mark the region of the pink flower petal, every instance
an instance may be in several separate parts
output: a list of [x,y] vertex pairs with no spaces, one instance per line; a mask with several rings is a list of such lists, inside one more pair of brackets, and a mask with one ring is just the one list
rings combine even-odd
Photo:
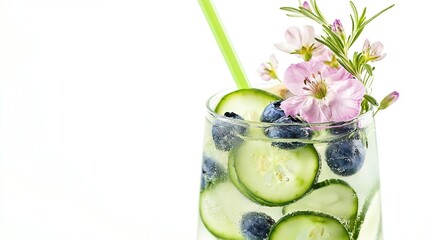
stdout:
[[379,61],[383,59],[386,55],[385,53],[382,53],[384,47],[382,43],[378,41],[371,44],[370,43],[368,39],[366,39],[364,43],[363,49],[362,52],[369,62],[370,61]]
[[302,45],[302,39],[300,30],[296,27],[289,27],[285,33],[285,37],[286,41],[287,42],[294,47],[295,50],[300,49],[301,49]]
[[362,50],[364,52],[370,51],[369,50],[370,46],[370,42],[367,38],[364,42],[364,44]]
[[382,43],[378,41],[376,42],[374,42],[371,46],[371,55],[375,55],[376,56],[381,55],[382,52],[384,47]]
[[304,85],[304,79],[307,78],[311,79],[313,74],[317,74],[319,70],[323,72],[326,67],[324,63],[317,61],[310,61],[308,62],[302,62],[297,64],[293,64],[289,66],[285,73],[284,78],[284,82],[287,88],[295,95],[303,95],[307,92],[303,89]]
[[336,98],[340,98],[356,100],[361,100],[363,96],[365,93],[365,88],[362,82],[354,78],[348,78],[350,79],[345,79],[340,81],[336,81],[335,84],[331,84],[329,90],[330,94],[334,94]]
[[325,101],[317,99],[312,98],[312,104],[302,109],[301,113],[301,117],[306,121],[312,123],[322,123],[331,121],[331,110]]
[[337,122],[349,121],[358,116],[360,112],[360,107],[361,101],[351,99],[343,98],[335,98],[333,102],[332,100],[329,105],[332,113],[330,121]]
[[315,56],[311,59],[317,61],[323,61],[321,62],[327,61],[331,61],[332,59],[333,54],[332,51],[327,48],[319,48],[321,49],[317,49],[317,53],[316,56]]
[[347,79],[352,79],[353,77],[353,75],[351,74],[346,70],[342,67],[336,68],[327,67],[323,73],[323,75],[326,79],[328,82],[335,81],[341,81]]
[[282,43],[275,43],[274,46],[279,50],[287,53],[291,53],[295,51],[295,50],[294,46],[291,45],[285,42],[280,42]]
[[304,1],[302,5],[305,9],[310,10],[311,10],[309,3],[306,1]]
[[[359,115],[361,109],[360,105],[366,90],[363,84],[343,68],[332,68],[319,61],[310,61],[291,65],[285,72],[284,81],[286,86],[294,96],[287,99],[282,102],[281,107],[287,115],[294,117],[299,116],[309,123],[336,122],[347,121]],[[318,86],[325,86],[319,89]],[[304,82],[305,78],[309,79]]]
[[316,43],[315,40],[314,28],[312,26],[306,25],[304,26],[303,27],[303,31],[301,31],[301,44],[304,46],[310,46],[314,43]]
[[294,117],[299,115],[303,119],[307,122],[312,123],[316,123],[329,122],[331,117],[331,111],[329,107],[323,100],[315,99],[310,96],[293,96],[281,102],[281,107],[286,114]]
[[277,59],[273,53],[271,56],[270,54],[269,61],[272,65],[273,70],[274,69],[277,69],[279,63]]
[[314,27],[306,25],[301,30],[297,27],[290,27],[286,30],[285,34],[285,38],[286,42],[278,43],[274,44],[275,47],[281,51],[289,53],[295,54],[299,57],[303,58],[308,61],[314,56],[320,55],[324,52],[325,46],[315,40]]
[[300,115],[300,111],[301,107],[306,105],[306,100],[307,102],[308,98],[307,96],[292,96],[283,101],[280,106],[283,110],[287,116],[295,116],[293,117]]
[[312,52],[313,56],[314,57],[318,57],[324,54],[327,49],[325,46],[320,43],[315,41],[313,45],[313,49],[314,48]]

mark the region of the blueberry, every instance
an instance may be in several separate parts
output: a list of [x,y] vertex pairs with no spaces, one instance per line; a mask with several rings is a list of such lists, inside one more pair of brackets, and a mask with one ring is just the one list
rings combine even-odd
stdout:
[[264,213],[256,212],[249,212],[245,214],[244,214],[241,221],[240,229],[246,240],[262,240],[267,239],[269,233],[271,228],[275,222],[275,220],[271,218],[271,217]]
[[[311,139],[311,132],[309,128],[302,124],[303,122],[297,119],[293,118],[289,116],[285,116],[280,118],[272,123],[283,123],[285,124],[271,126],[265,129],[265,135],[270,138],[277,139]],[[305,146],[306,144],[302,142],[273,142],[272,145],[283,149],[294,149]]]
[[[239,135],[244,135],[248,132],[248,127],[243,123],[234,123],[224,120],[219,120],[214,121],[212,128],[212,135],[215,145],[218,150],[224,151],[228,151],[237,146],[241,144],[244,140]],[[235,119],[243,120],[243,118],[236,114],[232,112],[227,112],[223,115],[228,118]]]
[[261,116],[260,121],[263,122],[271,123],[284,116],[286,116],[285,115],[284,111],[280,108],[280,105],[283,100],[279,100],[277,101],[271,102],[264,110]]
[[356,123],[344,122],[339,122],[331,125],[328,130],[329,130],[330,133],[334,135],[345,135],[353,132],[356,131],[357,127]]
[[216,182],[217,181],[222,180],[226,176],[226,172],[223,166],[212,158],[204,156],[203,157],[202,169],[201,180],[201,188],[202,190],[206,188],[208,186]]
[[330,143],[326,151],[326,160],[328,165],[333,172],[339,175],[344,176],[348,176],[352,175],[356,173],[360,170],[363,165],[365,157],[366,151],[362,141],[354,139],[344,139],[334,142]]

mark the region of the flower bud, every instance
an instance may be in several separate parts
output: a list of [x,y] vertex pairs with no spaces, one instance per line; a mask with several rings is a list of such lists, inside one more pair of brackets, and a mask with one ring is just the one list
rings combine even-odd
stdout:
[[336,19],[333,23],[331,27],[333,29],[331,30],[337,33],[342,33],[344,30],[343,26],[340,20],[338,19]]
[[331,30],[339,36],[344,40],[345,38],[345,33],[344,28],[340,20],[338,19],[336,19],[331,26]]
[[308,10],[311,10],[309,3],[306,1],[304,1],[302,5],[302,7]]
[[382,110],[385,109],[394,103],[399,97],[399,92],[395,91],[388,95],[382,100],[378,109],[378,110]]

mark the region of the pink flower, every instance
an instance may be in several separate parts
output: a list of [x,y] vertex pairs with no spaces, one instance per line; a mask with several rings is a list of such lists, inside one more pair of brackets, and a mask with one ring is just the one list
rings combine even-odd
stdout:
[[340,65],[339,64],[337,60],[336,56],[330,49],[326,48],[325,48],[320,55],[314,58],[314,60],[323,62],[328,66],[332,68],[339,68]]
[[286,86],[294,96],[288,98],[282,102],[281,107],[287,115],[295,117],[299,115],[302,119],[310,123],[335,122],[339,122],[351,120],[359,115],[361,107],[361,102],[365,93],[365,87],[360,81],[356,79],[342,67],[336,68],[332,68],[319,61],[310,61],[291,65],[286,71],[284,78],[284,82]]
[[309,61],[313,56],[317,56],[323,53],[324,46],[320,43],[315,40],[315,36],[313,27],[309,26],[304,26],[302,30],[296,27],[289,27],[286,32],[285,35],[286,42],[279,43],[275,44],[275,47],[280,50],[288,53],[295,54],[302,58],[306,61]]
[[274,55],[271,55],[269,61],[262,63],[261,63],[259,68],[258,71],[259,74],[263,80],[268,81],[272,79],[278,79],[276,71],[276,69],[278,66],[278,61]]
[[370,43],[370,42],[367,38],[364,43],[363,49],[362,51],[367,61],[378,61],[383,59],[386,55],[387,54],[381,52],[383,52],[383,47],[384,47],[382,43],[378,41],[371,44]]

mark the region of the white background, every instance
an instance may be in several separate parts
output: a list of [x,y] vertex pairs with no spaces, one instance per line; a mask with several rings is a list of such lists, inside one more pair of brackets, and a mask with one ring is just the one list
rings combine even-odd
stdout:
[[[196,234],[202,133],[205,100],[213,92],[235,86],[196,0],[166,0],[160,1],[114,0],[0,0],[0,240],[73,240],[194,239]],[[428,240],[429,214],[428,180],[429,158],[427,138],[429,134],[426,120],[429,86],[427,38],[422,37],[427,14],[416,0],[397,2],[397,6],[370,25],[363,35],[373,41],[380,40],[385,44],[387,58],[377,64],[374,96],[380,99],[388,92],[398,90],[401,94],[400,100],[388,110],[379,114],[377,120],[383,201],[385,239]],[[250,80],[258,82],[255,69],[275,51],[272,44],[283,40],[283,33],[288,25],[309,22],[287,18],[277,7],[294,4],[298,1],[229,0],[230,5],[217,3]],[[347,25],[348,1],[318,0],[330,19],[341,17]],[[386,0],[372,1],[357,1],[358,8],[368,5],[370,15],[395,2]]]

